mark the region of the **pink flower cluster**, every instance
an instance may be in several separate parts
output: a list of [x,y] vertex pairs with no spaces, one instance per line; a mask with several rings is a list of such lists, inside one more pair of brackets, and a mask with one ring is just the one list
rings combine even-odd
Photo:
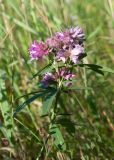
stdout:
[[43,56],[48,54],[48,46],[41,41],[39,44],[36,40],[35,40],[33,44],[31,46],[29,50],[31,59],[32,60],[37,59],[35,60],[42,58]]
[[[68,81],[72,80],[72,79],[75,75],[71,73],[68,69],[64,68],[61,68],[57,71],[59,72],[53,72],[55,73],[47,72],[48,73],[44,74],[43,81],[42,79],[41,84],[44,85],[42,86],[46,88],[47,87],[51,84],[56,83],[57,83],[58,78],[60,80],[70,80]],[[65,85],[67,86],[69,86],[73,83],[69,82],[66,82]]]
[[[43,81],[42,79],[41,83],[44,87],[48,87],[51,83],[60,83],[57,81],[61,79],[65,81],[71,81],[74,76],[74,75],[67,67],[67,65],[69,62],[73,62],[69,64],[73,64],[77,64],[81,59],[84,55],[85,51],[84,50],[84,42],[85,36],[82,29],[83,28],[78,27],[72,28],[65,30],[67,31],[59,32],[55,33],[52,37],[48,38],[45,43],[41,41],[39,44],[36,40],[32,45],[31,45],[29,49],[31,60],[36,60],[41,59],[45,56],[49,54],[51,54],[56,62],[62,61],[66,66],[65,68],[60,67],[57,73],[56,71],[52,73],[48,72],[49,73],[44,74]],[[70,82],[66,82],[66,86],[68,86],[72,83]]]
[[83,31],[80,27],[76,27],[65,31],[66,32],[58,32],[51,38],[47,39],[46,43],[51,49],[52,47],[55,52],[56,50],[56,59],[60,61],[62,60],[64,63],[68,60],[70,60],[74,63],[76,64],[81,58],[83,56],[84,52],[83,42],[84,40],[84,35]]
[[34,41],[34,42],[31,46],[29,50],[31,59],[39,59],[43,57],[45,55],[49,54],[50,52],[53,53],[56,58],[57,61],[63,61],[64,63],[68,60],[72,61],[75,65],[83,56],[85,51],[84,50],[83,44],[85,35],[84,34],[82,28],[78,27],[76,27],[67,30],[63,32],[59,32],[55,33],[53,37],[47,39],[46,42],[47,43],[39,42],[41,43],[37,43],[37,41]]

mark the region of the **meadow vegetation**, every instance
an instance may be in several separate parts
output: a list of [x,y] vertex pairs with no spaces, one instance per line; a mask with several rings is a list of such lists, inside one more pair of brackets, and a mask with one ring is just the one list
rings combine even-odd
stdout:
[[[112,73],[114,69],[114,0],[0,0],[0,160],[38,160],[38,156],[42,160],[112,160],[114,157],[114,79],[114,74]],[[84,60],[84,63],[95,64],[103,66],[104,72],[95,72],[85,67],[77,71],[76,80],[76,86],[80,89],[70,93],[71,94],[61,95],[59,103],[60,107],[65,109],[68,114],[69,112],[72,122],[76,124],[72,126],[70,125],[65,128],[61,128],[64,139],[67,145],[67,149],[64,151],[59,150],[53,145],[53,141],[51,139],[47,145],[43,144],[44,146],[43,152],[41,154],[42,145],[40,141],[45,142],[46,129],[49,121],[47,117],[42,117],[39,115],[42,105],[42,100],[38,99],[27,106],[13,118],[13,114],[18,106],[28,99],[29,95],[28,93],[34,92],[38,90],[38,86],[39,76],[32,79],[33,75],[48,63],[48,59],[46,62],[40,61],[35,61],[31,62],[28,50],[30,45],[34,39],[41,40],[45,40],[55,32],[63,30],[77,25],[82,27],[84,30],[86,38],[85,45],[87,56]],[[80,87],[90,87],[92,90],[84,90]],[[70,135],[68,134],[70,129]],[[112,69],[105,68],[108,67]]]

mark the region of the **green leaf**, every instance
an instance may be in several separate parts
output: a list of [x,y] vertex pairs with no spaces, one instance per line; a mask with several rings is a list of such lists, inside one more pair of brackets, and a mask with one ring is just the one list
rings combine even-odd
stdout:
[[93,69],[102,69],[102,66],[94,64],[83,64],[81,65],[87,66]]
[[24,22],[22,22],[22,21],[12,17],[8,15],[4,12],[3,14],[7,19],[11,19],[16,25],[24,29],[29,32],[34,33],[32,34],[38,35],[37,31],[36,31],[30,26]]
[[102,75],[104,75],[103,71],[101,69],[103,68],[101,66],[93,64],[79,64],[80,67],[87,67],[85,68],[90,69]]
[[62,119],[62,117],[60,118],[56,121],[57,124],[61,124],[66,130],[69,134],[71,134],[75,133],[75,123],[70,120],[71,119],[65,118],[63,117]]
[[56,125],[58,124],[53,124],[51,128],[50,127],[50,131],[49,131],[51,135],[52,135],[54,139],[54,143],[56,147],[60,150],[65,151],[66,149],[66,145],[60,130],[58,126]]
[[52,71],[53,67],[52,63],[49,63],[49,64],[35,74],[33,76],[31,79],[35,78],[37,76],[42,75],[48,72]]
[[102,71],[112,73],[114,74],[114,70],[108,67],[102,67]]
[[28,105],[34,101],[36,99],[42,97],[46,94],[46,92],[43,92],[36,94],[32,97],[27,100],[22,104],[18,107],[14,113],[13,117],[15,117],[17,113],[21,111],[23,109]]
[[[12,137],[13,127],[13,123],[12,116],[11,107],[8,102],[7,99],[8,96],[6,91],[7,89],[5,84],[5,80],[4,76],[0,76],[0,108],[4,122],[4,124],[0,126],[0,129],[4,135],[9,141],[10,145],[14,145],[12,143]],[[3,75],[3,73],[1,69],[0,71],[0,75]]]
[[57,90],[52,88],[50,91],[49,89],[49,91],[46,95],[43,100],[42,112],[41,116],[43,116],[49,113],[50,110],[52,106],[53,100],[54,100],[57,93]]
[[17,15],[21,17],[23,19],[24,18],[21,11],[20,12],[20,7],[18,7],[18,5],[16,1],[11,0],[7,0],[9,7],[10,5],[12,9],[13,7],[13,9]]
[[7,129],[6,125],[4,128],[4,126],[0,124],[0,129],[5,138],[7,138],[8,142],[9,140],[10,145],[14,146],[13,145],[11,140],[13,139],[12,138],[12,130]]
[[41,93],[43,91],[33,91],[35,92],[31,92],[23,95],[16,98],[15,101],[22,98],[26,97],[30,95],[33,95],[37,93]]
[[104,75],[104,71],[105,72],[113,73],[114,75],[114,70],[108,67],[104,67],[99,65],[93,64],[79,64],[80,67],[84,67],[84,66],[88,69],[90,69],[100,74]]
[[91,90],[93,88],[89,87],[70,87],[72,88],[68,88],[68,90]]
[[29,128],[18,119],[15,118],[15,120],[28,132],[26,133],[30,133],[39,143],[40,141],[40,140],[38,136],[31,130],[29,129],[31,128]]
[[90,34],[87,38],[88,40],[94,37],[99,33],[101,29],[101,25],[99,25],[94,31],[90,33]]

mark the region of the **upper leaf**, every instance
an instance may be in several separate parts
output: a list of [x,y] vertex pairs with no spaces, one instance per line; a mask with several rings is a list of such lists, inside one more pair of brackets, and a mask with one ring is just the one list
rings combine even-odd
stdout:
[[47,93],[45,92],[41,92],[36,94],[35,95],[28,99],[23,103],[19,106],[18,107],[14,113],[13,116],[14,118],[16,115],[16,114],[26,107],[28,105],[34,101],[36,99],[42,97]]
[[33,78],[35,78],[37,76],[42,75],[48,72],[52,71],[53,67],[53,63],[52,62],[50,63],[44,67],[44,68],[40,70],[35,74],[34,73]]
[[104,71],[105,72],[113,73],[114,75],[114,70],[108,67],[104,67],[99,65],[93,64],[79,64],[80,67],[84,67],[84,66],[88,69],[90,69],[100,74],[104,75]]
[[57,90],[53,88],[52,88],[47,91],[49,91],[45,96],[43,100],[42,113],[41,115],[43,116],[49,113],[50,110],[52,106],[53,100],[54,100],[57,93]]

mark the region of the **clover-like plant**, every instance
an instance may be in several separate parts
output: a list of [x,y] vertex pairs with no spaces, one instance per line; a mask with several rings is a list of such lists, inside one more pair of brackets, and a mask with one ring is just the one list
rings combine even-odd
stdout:
[[[103,70],[107,70],[98,65],[91,64],[87,64],[83,63],[83,58],[87,56],[86,52],[84,47],[85,35],[81,27],[75,27],[73,28],[67,29],[67,30],[55,33],[52,37],[48,38],[45,43],[43,41],[39,42],[35,40],[31,46],[30,46],[29,50],[31,61],[36,60],[41,61],[41,60],[46,58],[47,56],[49,59],[48,64],[37,73],[33,77],[39,76],[41,80],[40,81],[38,86],[39,88],[39,92],[33,93],[35,94],[18,107],[14,114],[15,118],[16,114],[26,106],[38,98],[42,98],[43,102],[41,109],[42,110],[41,117],[48,116],[50,120],[49,124],[47,128],[47,133],[44,146],[42,144],[41,150],[38,157],[40,158],[45,149],[45,145],[48,144],[49,139],[53,138],[53,143],[56,147],[58,150],[65,151],[66,149],[66,144],[64,140],[63,135],[60,128],[63,126],[64,127],[68,127],[75,128],[73,123],[70,119],[70,117],[68,118],[64,118],[67,114],[67,117],[68,117],[69,114],[60,107],[59,101],[62,94],[70,94],[68,93],[76,88],[74,85],[76,81],[76,68],[80,69],[80,67],[86,67],[87,69],[91,69],[101,74],[103,74]],[[89,87],[85,87],[84,89],[89,89]],[[66,121],[66,123],[63,122]]]

